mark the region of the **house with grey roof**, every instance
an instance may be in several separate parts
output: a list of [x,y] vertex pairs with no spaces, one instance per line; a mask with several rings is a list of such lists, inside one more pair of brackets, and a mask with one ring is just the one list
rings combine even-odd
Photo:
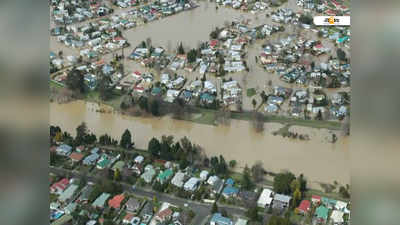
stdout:
[[75,192],[78,188],[78,185],[72,184],[63,192],[62,192],[58,199],[59,201],[64,202],[65,202],[71,199],[73,196]]
[[56,153],[59,155],[65,156],[69,156],[70,155],[72,151],[72,147],[68,145],[64,144],[61,145],[56,148]]
[[185,178],[185,174],[182,172],[177,172],[171,181],[172,184],[180,188],[183,187]]
[[138,199],[134,198],[129,198],[129,199],[126,204],[126,210],[132,212],[137,212],[139,209],[141,205],[141,204]]
[[141,176],[142,179],[147,183],[151,183],[156,173],[156,172],[152,166],[150,167],[146,166],[145,171]]
[[273,201],[273,203],[272,207],[274,208],[278,208],[282,209],[288,207],[291,199],[291,197],[286,195],[279,194],[275,194]]
[[99,158],[101,156],[97,153],[95,152],[91,154],[85,158],[84,157],[83,164],[86,165],[94,165]]

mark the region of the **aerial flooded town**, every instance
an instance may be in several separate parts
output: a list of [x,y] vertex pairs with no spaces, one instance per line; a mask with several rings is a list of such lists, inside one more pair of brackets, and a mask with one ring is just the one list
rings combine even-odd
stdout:
[[125,224],[142,225],[172,224],[177,225],[262,225],[350,224],[350,174],[349,153],[351,80],[350,52],[351,26],[319,26],[314,24],[316,16],[343,17],[350,16],[350,0],[49,0],[50,20],[50,170],[50,224],[119,225]]

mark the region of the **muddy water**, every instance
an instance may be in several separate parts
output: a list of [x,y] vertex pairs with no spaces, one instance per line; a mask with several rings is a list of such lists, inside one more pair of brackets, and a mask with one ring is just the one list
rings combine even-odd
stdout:
[[174,120],[168,117],[158,118],[147,118],[123,116],[117,113],[102,114],[96,112],[97,104],[77,101],[66,104],[50,103],[50,124],[58,125],[75,135],[75,129],[83,120],[95,134],[100,135],[107,133],[116,138],[120,137],[124,130],[128,129],[132,132],[136,147],[146,149],[148,141],[154,136],[159,137],[163,135],[173,135],[176,139],[186,136],[195,143],[201,145],[209,156],[222,154],[228,160],[234,159],[238,161],[240,168],[246,164],[251,165],[258,160],[262,161],[266,170],[277,172],[286,169],[298,174],[303,173],[312,181],[327,182],[331,183],[335,180],[343,184],[349,183],[348,153],[346,140],[341,139],[335,144],[330,144],[318,138],[305,142],[288,140],[271,134],[271,130],[277,130],[282,125],[274,124],[266,124],[266,131],[262,133],[255,133],[248,122],[244,121],[232,120],[230,126],[213,126]]

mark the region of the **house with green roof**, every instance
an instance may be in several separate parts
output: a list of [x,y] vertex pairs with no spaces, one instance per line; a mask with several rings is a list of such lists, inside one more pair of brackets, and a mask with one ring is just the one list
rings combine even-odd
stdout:
[[172,169],[167,169],[160,173],[159,174],[157,178],[158,181],[162,184],[163,184],[169,179],[172,177],[173,173]]
[[120,171],[122,171],[124,166],[125,166],[125,162],[123,161],[120,161],[116,162],[112,168],[113,172],[114,171],[117,169]]
[[103,169],[105,168],[110,164],[111,160],[109,156],[105,154],[104,153],[98,161],[96,167],[99,169]]
[[315,215],[319,221],[323,222],[327,221],[329,209],[322,205],[318,207],[315,212]]
[[108,193],[102,193],[92,204],[93,207],[103,208],[105,204],[105,203],[110,196],[112,196]]
[[337,200],[326,198],[328,197],[322,197],[321,200],[322,204],[326,206],[327,208],[332,209],[334,207],[335,207]]

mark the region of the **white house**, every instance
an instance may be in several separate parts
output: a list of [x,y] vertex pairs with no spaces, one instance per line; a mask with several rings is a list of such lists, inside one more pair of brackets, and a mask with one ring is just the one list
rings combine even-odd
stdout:
[[273,191],[269,189],[264,189],[261,194],[257,202],[257,205],[262,208],[266,208],[267,206],[269,207],[271,205],[273,198],[272,199]]

